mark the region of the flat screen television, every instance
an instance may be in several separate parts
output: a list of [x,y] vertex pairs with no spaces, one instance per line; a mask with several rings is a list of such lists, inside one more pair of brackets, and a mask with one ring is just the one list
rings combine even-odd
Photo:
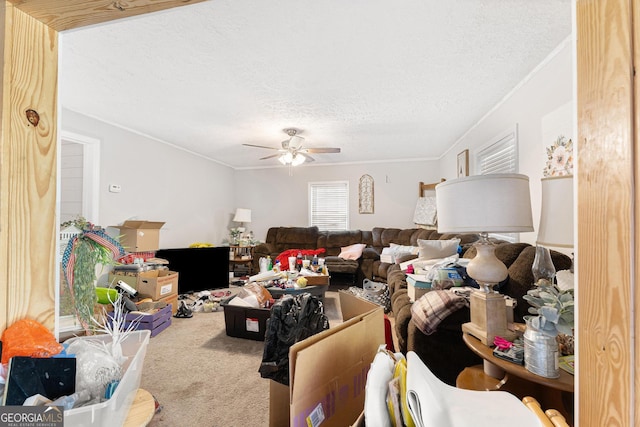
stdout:
[[184,294],[191,293],[214,289],[225,288],[229,287],[229,247],[222,247],[161,249],[156,252],[156,257],[165,259],[169,262],[168,266],[171,271],[175,271],[179,273],[178,282],[178,294]]

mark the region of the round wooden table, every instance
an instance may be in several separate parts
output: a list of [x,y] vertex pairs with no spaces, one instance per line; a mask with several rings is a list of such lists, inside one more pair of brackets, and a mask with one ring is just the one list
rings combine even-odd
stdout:
[[573,421],[574,395],[574,376],[561,369],[559,378],[546,378],[535,374],[529,371],[523,366],[494,356],[492,348],[484,344],[478,339],[467,333],[463,333],[463,340],[470,349],[484,360],[484,364],[465,368],[458,376],[456,380],[456,387],[472,390],[500,390],[509,392],[517,396],[521,399],[527,396],[533,396],[546,408],[556,408],[571,425]]
[[155,413],[155,399],[149,392],[139,387],[126,419],[122,427],[145,427],[151,420]]

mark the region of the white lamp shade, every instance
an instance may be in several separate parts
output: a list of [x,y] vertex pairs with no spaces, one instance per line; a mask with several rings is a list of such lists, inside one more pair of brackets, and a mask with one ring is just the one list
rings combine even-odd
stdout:
[[569,248],[574,246],[573,224],[573,176],[555,176],[542,178],[541,182],[542,186],[542,194],[541,213],[538,237],[536,243],[543,246],[568,247]]
[[237,208],[236,211],[235,215],[233,219],[234,222],[241,222],[239,223],[251,222],[251,210],[249,209],[241,208]]
[[438,216],[438,233],[508,233],[533,231],[529,183],[529,179],[526,175],[516,174],[490,174],[465,177],[440,183],[436,187],[436,200]]

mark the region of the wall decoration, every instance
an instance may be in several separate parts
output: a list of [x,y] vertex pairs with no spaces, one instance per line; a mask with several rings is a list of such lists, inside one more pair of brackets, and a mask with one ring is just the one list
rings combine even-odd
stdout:
[[359,182],[359,214],[374,214],[374,180],[370,175],[366,174],[360,177]]
[[457,155],[457,178],[469,176],[469,150],[465,149]]
[[573,175],[573,145],[572,140],[560,135],[552,145],[546,148],[547,160],[543,173],[544,177],[557,176],[564,176]]

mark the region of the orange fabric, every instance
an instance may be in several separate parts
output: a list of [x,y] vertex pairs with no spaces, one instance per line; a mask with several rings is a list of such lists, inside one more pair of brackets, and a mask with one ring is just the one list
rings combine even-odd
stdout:
[[8,363],[9,359],[14,356],[49,357],[62,352],[63,346],[57,342],[54,336],[45,326],[34,320],[28,319],[17,320],[3,332],[2,337],[3,349],[1,362],[4,364]]

